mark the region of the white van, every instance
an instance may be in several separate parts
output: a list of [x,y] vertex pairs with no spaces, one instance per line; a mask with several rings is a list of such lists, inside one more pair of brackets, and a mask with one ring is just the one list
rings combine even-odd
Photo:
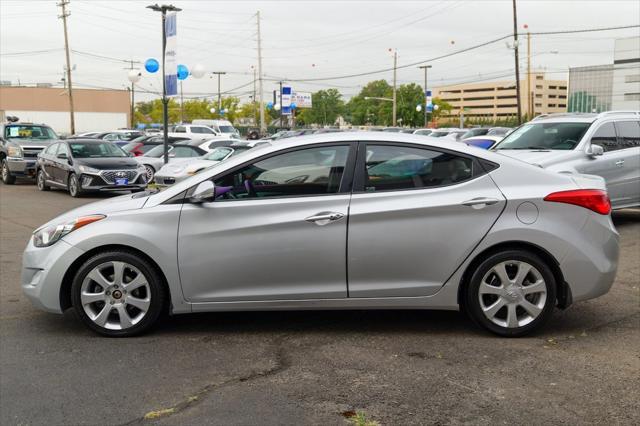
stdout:
[[224,135],[228,135],[231,137],[239,138],[240,136],[239,131],[233,127],[232,123],[227,120],[200,119],[199,119],[194,119],[196,120],[192,120],[192,125],[203,125],[211,128],[219,134]]

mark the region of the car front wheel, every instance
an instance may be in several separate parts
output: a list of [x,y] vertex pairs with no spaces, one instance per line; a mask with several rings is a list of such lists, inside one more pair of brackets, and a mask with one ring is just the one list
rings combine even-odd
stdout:
[[81,189],[79,180],[76,174],[73,173],[69,176],[68,181],[68,190],[70,195],[75,198],[80,197],[83,193],[82,189]]
[[508,250],[491,255],[480,264],[471,277],[465,296],[465,309],[475,323],[500,336],[515,337],[522,336],[540,328],[551,316],[556,300],[556,284],[554,276],[550,268],[539,256],[524,250]]
[[152,166],[148,165],[145,165],[145,169],[146,179],[147,183],[151,183],[153,181],[155,174],[155,170]]
[[152,327],[157,321],[161,313],[165,298],[165,294],[160,277],[154,266],[144,259],[134,253],[125,251],[108,251],[96,255],[87,260],[79,269],[72,284],[72,301],[75,312],[90,329],[104,336],[125,337],[143,333]]
[[50,187],[46,184],[46,180],[44,175],[44,171],[40,169],[39,171],[38,169],[36,181],[37,181],[37,186],[40,191],[49,191]]
[[2,159],[1,170],[1,177],[4,184],[14,184],[16,179],[11,173],[8,166],[6,159]]

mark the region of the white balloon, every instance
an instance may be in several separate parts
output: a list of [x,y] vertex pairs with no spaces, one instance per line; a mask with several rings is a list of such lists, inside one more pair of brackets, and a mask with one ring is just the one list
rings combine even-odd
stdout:
[[416,107],[416,111],[419,112],[423,111],[422,110],[422,106],[421,105],[417,105]]
[[211,109],[210,107],[210,111],[212,114],[216,112],[216,108],[212,107]]
[[280,104],[278,103],[276,103],[273,108],[277,111],[281,110],[280,109]]
[[139,81],[141,77],[141,72],[138,70],[130,70],[128,73],[128,80],[133,83],[135,83]]
[[436,110],[440,109],[438,108],[440,107],[436,104],[437,105],[433,105],[433,109]]
[[196,64],[191,71],[191,75],[195,78],[200,78],[204,76],[205,74],[205,69],[203,65],[201,64]]

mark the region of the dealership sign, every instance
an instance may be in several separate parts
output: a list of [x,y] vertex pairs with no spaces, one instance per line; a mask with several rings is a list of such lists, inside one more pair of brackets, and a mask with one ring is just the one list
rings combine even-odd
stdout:
[[312,94],[309,92],[293,92],[291,102],[296,105],[296,108],[312,108]]
[[177,96],[177,60],[176,55],[177,41],[176,12],[166,14],[165,25],[166,40],[165,49],[165,56],[164,75],[166,91],[167,96]]

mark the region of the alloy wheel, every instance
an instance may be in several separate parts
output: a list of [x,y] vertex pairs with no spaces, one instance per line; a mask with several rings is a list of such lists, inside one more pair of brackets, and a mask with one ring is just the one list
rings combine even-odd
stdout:
[[43,191],[45,186],[43,172],[41,171],[39,171],[37,175],[37,186],[39,190]]
[[84,311],[90,320],[97,325],[109,330],[124,330],[134,326],[140,322],[149,311],[151,304],[151,290],[147,277],[136,267],[126,262],[118,261],[108,261],[93,268],[85,277],[81,285],[80,300]]
[[481,309],[486,318],[498,326],[512,329],[525,326],[533,321],[543,312],[547,298],[547,286],[541,273],[532,265],[526,262],[517,260],[506,260],[494,265],[483,277],[478,290],[478,296]]
[[78,183],[77,178],[73,174],[69,179],[69,191],[70,195],[74,197],[77,195],[78,191]]
[[149,165],[145,165],[145,170],[146,178],[148,183],[151,183],[154,177],[155,173],[154,169],[150,166]]

